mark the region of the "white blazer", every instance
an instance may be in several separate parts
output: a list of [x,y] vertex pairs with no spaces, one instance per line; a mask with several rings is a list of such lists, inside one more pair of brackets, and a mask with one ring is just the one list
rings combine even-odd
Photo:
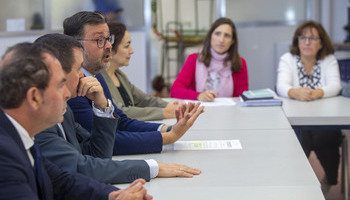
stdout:
[[[288,97],[288,91],[293,88],[300,88],[297,66],[297,60],[296,56],[290,53],[286,53],[281,56],[278,69],[276,89],[278,94],[283,97]],[[338,63],[334,55],[328,55],[322,60],[320,60],[321,78],[320,80],[321,84],[321,88],[324,92],[324,97],[330,97],[338,95],[341,89],[341,82]]]

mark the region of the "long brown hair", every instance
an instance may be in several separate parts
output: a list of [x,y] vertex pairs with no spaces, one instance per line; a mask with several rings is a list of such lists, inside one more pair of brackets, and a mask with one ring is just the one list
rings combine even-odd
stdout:
[[227,52],[228,54],[224,61],[225,64],[230,61],[231,61],[232,67],[231,65],[231,69],[233,72],[238,71],[241,69],[242,64],[240,56],[238,52],[238,44],[237,33],[236,28],[232,20],[228,18],[218,18],[212,25],[210,29],[207,34],[203,43],[203,48],[199,55],[199,61],[202,62],[208,67],[210,64],[212,56],[210,52],[211,44],[211,37],[215,29],[219,26],[223,24],[227,24],[231,27],[232,31],[232,40],[234,41],[233,45],[231,45]]
[[317,61],[322,59],[328,55],[334,53],[334,48],[333,48],[331,40],[329,36],[321,24],[317,22],[310,20],[311,21],[306,21],[298,26],[298,27],[295,32],[293,37],[292,46],[290,52],[291,54],[300,56],[300,50],[298,46],[298,36],[301,36],[304,30],[308,28],[312,29],[312,27],[316,29],[319,35],[319,37],[321,41],[322,47],[317,54],[316,57]]

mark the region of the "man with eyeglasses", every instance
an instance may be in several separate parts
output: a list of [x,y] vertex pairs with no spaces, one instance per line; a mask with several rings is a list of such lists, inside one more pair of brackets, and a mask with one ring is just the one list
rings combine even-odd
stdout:
[[[90,12],[82,11],[64,20],[64,33],[80,40],[84,47],[84,60],[82,65],[84,74],[87,77],[95,76],[100,82],[106,96],[104,107],[96,106],[101,112],[105,112],[114,108],[114,115],[120,117],[120,121],[115,138],[113,155],[158,152],[162,151],[162,145],[172,143],[179,139],[192,125],[197,118],[203,111],[203,107],[199,108],[199,104],[192,104],[182,105],[181,110],[177,110],[178,122],[171,126],[160,124],[143,122],[129,118],[110,101],[110,94],[107,86],[99,72],[109,65],[111,49],[111,44],[113,41],[113,35],[111,38],[105,16],[100,12]],[[149,178],[178,176],[189,177],[200,174],[200,170],[188,167],[183,165],[159,163],[151,159],[147,161],[149,168]],[[94,128],[92,119],[93,113],[93,103],[89,98],[78,93],[78,97],[73,98],[68,102],[74,113],[75,120],[85,128],[90,131]]]

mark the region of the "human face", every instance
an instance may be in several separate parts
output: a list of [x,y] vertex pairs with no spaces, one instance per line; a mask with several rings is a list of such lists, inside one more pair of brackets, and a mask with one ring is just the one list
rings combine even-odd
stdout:
[[45,53],[44,56],[45,57],[44,62],[48,67],[50,74],[50,80],[48,86],[42,95],[43,99],[40,108],[39,113],[41,113],[43,126],[50,127],[58,123],[63,121],[63,115],[66,111],[66,102],[70,96],[70,92],[66,85],[66,78],[60,63],[55,57],[49,54]]
[[124,66],[128,66],[131,56],[134,52],[134,50],[131,45],[131,39],[130,35],[128,31],[126,31],[123,37],[123,38],[117,48],[117,52],[112,55],[112,59],[113,63],[114,64],[118,67]]
[[[303,39],[298,39],[298,47],[300,51],[300,56],[303,57],[309,57],[316,58],[317,54],[322,47],[322,45],[321,41],[319,37],[318,31],[314,28],[307,28],[302,31],[302,36],[306,37],[307,39],[301,40]],[[314,40],[309,39],[311,37],[315,38],[314,39]]]
[[219,54],[223,54],[227,52],[230,47],[234,42],[232,38],[232,30],[230,25],[226,24],[221,24],[223,25],[218,26],[213,32],[211,36],[211,46],[215,51],[215,52]]
[[[97,45],[96,41],[82,41],[85,50],[84,53],[84,58],[83,67],[92,74],[94,75],[98,74],[101,70],[106,68],[110,65],[109,64],[111,57],[111,44],[108,40],[103,48],[98,48]],[[94,39],[105,38],[110,36],[108,25],[104,23],[105,24],[91,25],[88,24],[84,26],[84,35],[82,39],[87,39],[89,40]]]
[[84,75],[81,67],[83,62],[83,56],[82,49],[78,48],[73,48],[74,62],[72,66],[72,69],[70,73],[66,74],[66,78],[67,78],[66,84],[71,94],[70,98],[73,98],[77,96],[77,90],[80,78],[84,77]]

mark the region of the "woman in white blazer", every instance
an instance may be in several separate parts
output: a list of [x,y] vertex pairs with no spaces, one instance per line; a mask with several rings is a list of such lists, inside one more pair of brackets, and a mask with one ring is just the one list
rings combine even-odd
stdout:
[[[339,67],[335,56],[333,55],[334,51],[330,38],[320,23],[312,21],[306,21],[297,28],[294,35],[292,43],[291,51],[285,54],[281,57],[278,69],[277,84],[277,93],[281,96],[303,101],[312,101],[321,98],[332,97],[338,95],[341,89],[341,82],[339,72]],[[339,148],[341,141],[341,134],[340,130],[310,130],[302,131],[302,146],[307,156],[309,156],[311,150],[314,150],[325,172],[325,177],[321,180],[322,190],[326,195],[331,186],[337,184],[337,180],[339,161]]]

